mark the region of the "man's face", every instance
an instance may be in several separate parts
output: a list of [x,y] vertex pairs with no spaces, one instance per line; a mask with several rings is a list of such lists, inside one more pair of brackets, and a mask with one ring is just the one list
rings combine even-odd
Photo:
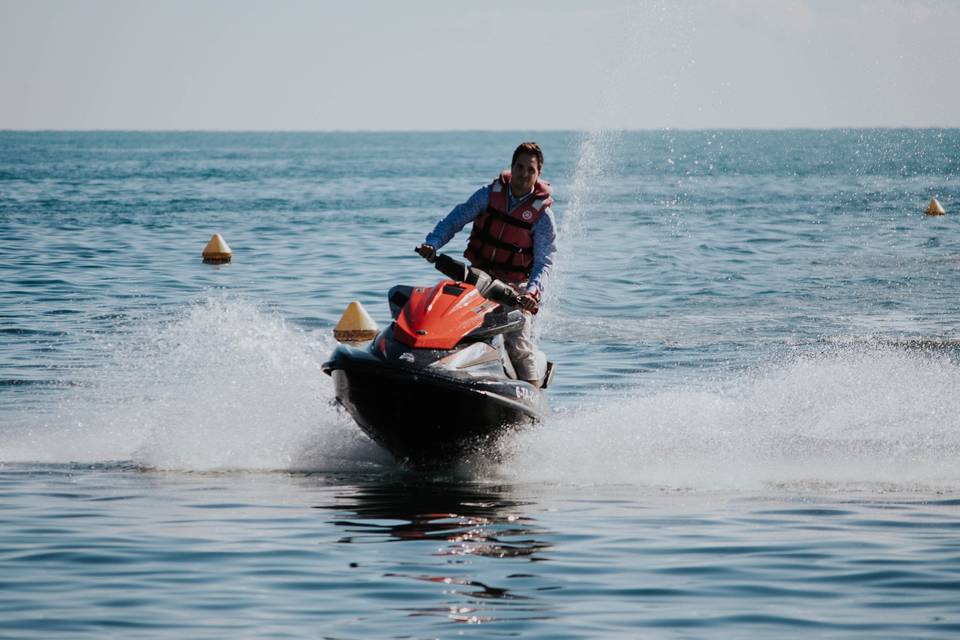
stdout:
[[529,154],[520,154],[512,167],[511,190],[515,196],[525,195],[532,190],[540,174],[540,169],[538,165],[536,156]]

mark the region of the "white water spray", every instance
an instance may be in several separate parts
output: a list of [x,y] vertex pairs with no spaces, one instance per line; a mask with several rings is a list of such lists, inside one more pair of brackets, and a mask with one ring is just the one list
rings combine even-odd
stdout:
[[[513,483],[628,484],[642,490],[753,490],[772,487],[837,488],[960,490],[960,368],[946,354],[875,345],[847,347],[735,374],[725,380],[689,379],[672,386],[633,392],[598,406],[584,406],[558,414],[542,424],[504,439],[508,460],[480,474]],[[131,462],[144,468],[193,471],[254,470],[351,471],[392,466],[388,456],[365,438],[349,416],[332,408],[333,387],[318,367],[333,347],[332,340],[287,327],[281,318],[244,301],[215,296],[162,321],[148,321],[128,335],[103,342],[112,355],[108,365],[78,373],[77,385],[64,392],[55,413],[41,418],[26,416],[0,433],[0,459],[4,462]]]
[[56,412],[40,419],[24,417],[21,423],[3,431],[0,446],[3,461],[76,462],[126,461],[148,468],[184,470],[313,470],[350,469],[386,460],[382,452],[362,437],[350,418],[331,407],[332,385],[319,366],[333,347],[332,338],[311,336],[286,325],[281,318],[245,301],[216,296],[189,307],[167,320],[147,319],[129,335],[101,339],[101,347],[110,351],[107,365],[77,372],[76,384],[59,399]]
[[569,188],[569,196],[558,229],[559,254],[546,294],[544,325],[553,323],[552,309],[569,281],[571,275],[577,273],[576,250],[580,249],[592,219],[598,219],[597,226],[602,228],[604,182],[616,177],[618,171],[617,160],[623,139],[623,123],[631,121],[631,108],[635,106],[624,97],[628,92],[623,89],[639,84],[659,93],[664,77],[672,78],[669,84],[675,110],[679,95],[678,84],[681,75],[691,62],[689,50],[692,36],[692,21],[688,10],[671,3],[647,2],[633,4],[621,19],[623,28],[622,37],[610,40],[610,50],[597,56],[598,64],[605,78],[596,103],[588,118],[589,126],[581,135],[575,168]]
[[724,489],[751,490],[774,487],[956,490],[960,487],[960,397],[954,392],[960,383],[960,368],[946,357],[883,347],[843,350],[764,368],[721,384],[690,380],[677,388],[634,394],[595,408],[585,407],[503,443],[512,458],[498,472],[515,481],[587,484],[623,484],[674,489]]

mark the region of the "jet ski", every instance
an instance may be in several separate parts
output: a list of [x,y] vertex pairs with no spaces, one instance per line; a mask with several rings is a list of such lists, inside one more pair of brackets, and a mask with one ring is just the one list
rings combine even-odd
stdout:
[[503,344],[504,333],[520,330],[523,322],[516,290],[482,271],[441,253],[435,260],[435,267],[447,277],[432,287],[395,286],[387,292],[392,322],[364,346],[338,345],[322,369],[333,378],[336,402],[347,410],[365,433],[399,460],[417,467],[453,462],[480,450],[492,451],[491,445],[506,431],[540,421],[548,410],[542,391],[552,380],[554,367],[538,352],[538,372],[541,388],[517,378]]

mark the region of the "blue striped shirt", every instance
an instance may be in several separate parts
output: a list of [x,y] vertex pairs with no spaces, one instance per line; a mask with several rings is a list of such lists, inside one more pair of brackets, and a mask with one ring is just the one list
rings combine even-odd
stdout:
[[[547,278],[552,268],[557,249],[556,242],[556,227],[552,210],[548,206],[532,227],[533,245],[533,262],[530,276],[526,288],[528,292],[543,291],[543,283]],[[446,217],[439,221],[433,230],[426,236],[425,243],[438,249],[448,243],[466,224],[471,222],[488,207],[489,201],[490,184],[479,189],[465,202],[455,207]],[[508,190],[508,206],[511,211],[525,199],[531,197],[532,193],[517,198]]]

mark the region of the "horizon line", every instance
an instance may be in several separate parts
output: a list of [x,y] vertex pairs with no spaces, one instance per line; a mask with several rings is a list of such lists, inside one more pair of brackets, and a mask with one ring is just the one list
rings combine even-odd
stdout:
[[739,131],[770,132],[805,131],[883,130],[941,130],[960,129],[960,125],[883,125],[879,126],[858,125],[854,126],[829,126],[823,127],[805,126],[763,127],[670,127],[644,128],[620,127],[522,129],[515,128],[493,129],[480,128],[448,129],[376,129],[372,128],[340,129],[263,129],[247,128],[227,129],[205,128],[9,128],[0,127],[0,133],[249,133],[278,134],[395,133],[435,134],[448,133],[589,133],[606,132],[621,133],[644,132],[670,132]]

